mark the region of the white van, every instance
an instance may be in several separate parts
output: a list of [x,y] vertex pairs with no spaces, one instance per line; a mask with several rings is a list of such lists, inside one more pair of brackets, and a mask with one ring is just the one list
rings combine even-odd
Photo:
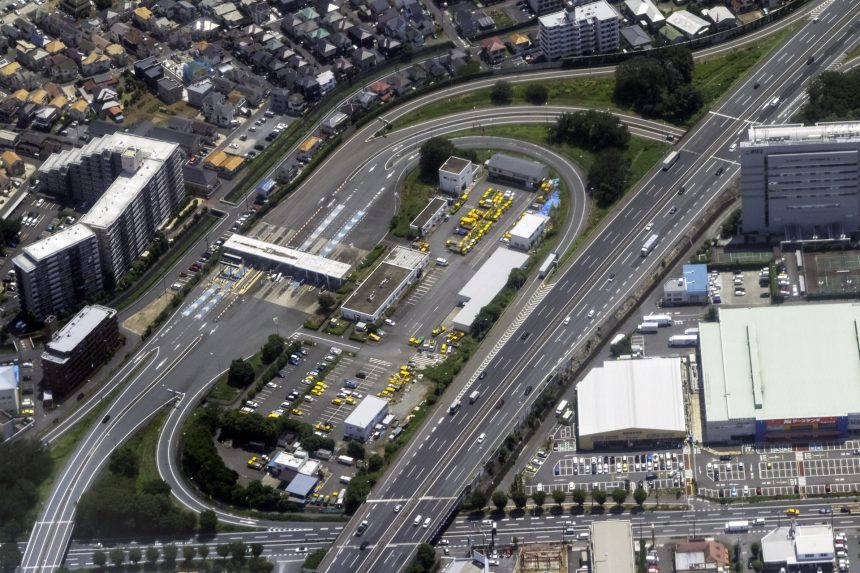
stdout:
[[423,527],[424,529],[428,528],[431,522],[431,518],[429,517],[428,517],[424,520]]
[[445,267],[449,265],[449,263],[447,259],[443,258],[437,258],[436,261],[436,265],[441,267]]
[[779,105],[781,100],[780,97],[776,97],[770,102],[770,106],[775,108],[776,107]]
[[588,540],[590,536],[589,533],[590,532],[582,532],[577,535],[577,539],[580,540]]
[[418,515],[417,515],[413,523],[414,526],[418,527],[421,523],[422,518],[420,514]]
[[486,436],[485,433],[481,433],[477,439],[477,443],[481,444],[484,440]]

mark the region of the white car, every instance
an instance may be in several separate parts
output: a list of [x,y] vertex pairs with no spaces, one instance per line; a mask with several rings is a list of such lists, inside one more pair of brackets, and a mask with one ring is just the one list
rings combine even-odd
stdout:
[[563,325],[567,325],[569,324],[571,320],[571,316],[568,316],[564,319],[563,324]]
[[649,222],[645,227],[645,231],[649,231],[653,228],[654,224],[653,222]]
[[394,511],[395,513],[399,513],[402,508],[402,504],[397,504],[394,509]]
[[588,319],[592,319],[596,315],[596,311],[593,309],[588,312],[587,317]]
[[737,148],[737,143],[733,143],[729,148],[729,152],[735,152]]

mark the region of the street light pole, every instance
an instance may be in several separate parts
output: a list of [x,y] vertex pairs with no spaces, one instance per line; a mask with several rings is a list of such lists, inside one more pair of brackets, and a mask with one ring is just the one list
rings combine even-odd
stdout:
[[275,325],[276,331],[276,335],[279,336],[279,330],[278,321],[278,317],[274,316],[272,319]]

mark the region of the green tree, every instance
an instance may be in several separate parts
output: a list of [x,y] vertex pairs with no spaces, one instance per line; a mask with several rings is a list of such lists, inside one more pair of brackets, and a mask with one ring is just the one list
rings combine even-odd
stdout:
[[264,549],[263,545],[259,543],[252,543],[250,549],[251,547],[251,552],[254,557],[259,557],[262,553]]
[[186,562],[190,564],[194,559],[197,553],[197,549],[192,545],[183,545],[183,557]]
[[511,499],[514,503],[517,509],[522,509],[526,506],[527,502],[527,497],[524,491],[517,489],[519,490],[512,491],[510,495]]
[[8,541],[0,545],[0,573],[14,573],[20,564],[22,556],[17,544],[12,541]]
[[246,551],[246,545],[244,541],[232,541],[229,545],[230,550],[230,554],[233,560],[239,561],[244,559]]
[[327,314],[336,304],[336,299],[331,293],[323,291],[318,296],[318,303],[322,311]]
[[617,357],[623,355],[627,355],[632,354],[632,342],[630,336],[625,336],[623,339],[616,343],[610,345],[610,351],[613,356]]
[[141,561],[142,557],[142,550],[138,547],[133,547],[129,549],[129,554],[128,556],[130,561],[135,565],[136,565]]
[[563,490],[559,489],[554,489],[552,492],[552,497],[554,501],[557,505],[562,506],[566,498],[566,494]]
[[470,75],[477,74],[480,70],[480,64],[477,60],[473,60],[468,62],[457,70],[455,75],[458,77],[465,77]]
[[642,486],[638,486],[634,491],[633,496],[635,502],[641,507],[644,503],[648,496],[647,492]]
[[217,529],[218,519],[214,511],[208,509],[201,512],[199,518],[199,529],[200,533],[210,535],[215,533]]
[[860,68],[855,68],[842,73],[831,71],[825,71],[811,80],[807,88],[808,100],[801,109],[797,116],[799,120],[809,125],[820,122],[849,121],[860,120],[860,105],[855,94],[860,93]]
[[528,272],[524,269],[515,268],[510,271],[506,284],[506,288],[507,287],[519,290],[525,283],[528,279]]
[[485,491],[480,488],[475,488],[471,493],[469,499],[469,504],[473,509],[478,510],[483,509],[487,505],[488,501],[488,497]]
[[760,543],[756,541],[755,541],[750,544],[750,552],[753,557],[756,558],[758,557],[761,549]]
[[102,568],[106,566],[107,560],[107,556],[105,552],[101,550],[96,550],[93,554],[92,558],[93,564],[98,568]]
[[109,469],[111,473],[122,476],[131,477],[137,476],[139,470],[138,465],[138,459],[136,454],[130,447],[123,447],[116,450],[111,454],[109,462]]
[[622,488],[617,488],[612,491],[611,496],[616,505],[621,506],[625,501],[630,493],[626,489]]
[[429,182],[434,182],[438,181],[438,170],[450,156],[455,155],[457,149],[448,139],[440,137],[434,137],[425,141],[422,145],[419,152],[419,167],[422,180]]
[[218,544],[216,547],[216,553],[221,557],[226,560],[227,556],[230,554],[230,546],[227,544]]
[[508,497],[506,493],[497,489],[492,495],[492,504],[496,507],[498,511],[504,511],[507,505],[508,501]]
[[538,83],[530,83],[525,90],[525,99],[530,103],[534,105],[543,105],[547,103],[549,94],[548,90],[545,85]]
[[270,364],[276,360],[283,352],[284,346],[284,339],[277,334],[273,334],[268,337],[267,341],[262,348],[261,355],[262,362],[265,364]]
[[764,566],[763,562],[759,559],[755,559],[751,562],[751,566],[755,572],[756,573],[761,573],[761,570],[762,572]]
[[200,557],[205,561],[207,559],[209,552],[209,547],[205,544],[201,544],[197,546],[197,552]]
[[613,148],[606,148],[596,154],[588,172],[588,184],[592,195],[600,208],[605,208],[617,201],[623,194],[627,181],[629,166],[628,160],[620,150]]
[[607,494],[605,490],[601,489],[594,489],[591,494],[593,502],[598,504],[601,508],[606,503],[607,499]]
[[3,244],[7,244],[14,240],[16,240],[21,229],[21,217],[17,217],[13,219],[0,219],[0,240]]
[[578,506],[582,507],[587,497],[586,491],[576,488],[571,493],[572,501],[578,505]]
[[365,450],[364,445],[359,442],[353,440],[347,443],[347,455],[352,458],[357,459],[363,460],[365,457]]
[[176,561],[178,554],[178,549],[176,545],[171,543],[163,546],[162,551],[165,563],[170,564],[174,563]]
[[383,457],[377,454],[374,454],[369,457],[368,462],[368,471],[372,473],[382,469],[384,462]]
[[147,546],[145,553],[145,557],[146,561],[150,566],[154,566],[158,560],[160,555],[160,552],[158,548],[153,546]]
[[115,567],[119,568],[123,563],[125,559],[125,552],[123,548],[119,547],[115,547],[110,550],[109,555],[111,561]]
[[510,104],[512,100],[513,90],[510,83],[504,80],[498,80],[491,89],[490,96],[491,102],[496,105]]
[[242,388],[246,387],[252,383],[255,377],[253,366],[240,358],[232,361],[228,372],[228,383],[232,386],[238,388]]
[[546,500],[546,491],[534,491],[531,496],[534,503],[538,508],[542,508]]

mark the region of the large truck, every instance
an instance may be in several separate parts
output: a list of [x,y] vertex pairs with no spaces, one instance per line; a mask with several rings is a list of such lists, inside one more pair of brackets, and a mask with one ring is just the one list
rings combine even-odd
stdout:
[[572,409],[568,409],[559,417],[559,423],[565,425],[572,425],[574,413]]
[[674,335],[669,338],[668,345],[671,347],[693,347],[697,345],[698,341],[698,335]]
[[658,332],[659,328],[658,323],[654,322],[642,322],[637,327],[637,333],[654,333]]
[[470,404],[474,404],[477,400],[480,394],[479,390],[474,390],[469,396],[469,402]]
[[351,456],[341,455],[337,457],[337,462],[344,465],[350,466],[354,465],[354,460]]
[[554,252],[549,254],[542,264],[539,268],[538,273],[539,278],[545,278],[552,270],[557,264],[558,258],[558,254]]
[[558,405],[556,409],[556,416],[560,416],[566,411],[569,404],[570,403],[566,400],[562,400]]
[[736,521],[730,521],[726,523],[724,529],[726,533],[734,533],[745,532],[749,531],[750,527],[750,522],[747,520],[738,520]]
[[449,408],[449,414],[452,415],[456,414],[459,411],[461,404],[460,400],[455,400],[457,401],[453,402]]
[[673,324],[673,320],[670,315],[662,314],[643,315],[643,322],[652,322],[657,323],[657,325],[661,327],[666,326],[670,326]]
[[659,238],[658,234],[652,234],[644,243],[639,254],[643,257],[647,257],[655,246]]
[[671,168],[674,164],[679,159],[680,155],[678,151],[672,151],[664,160],[662,164],[662,169],[667,170]]

